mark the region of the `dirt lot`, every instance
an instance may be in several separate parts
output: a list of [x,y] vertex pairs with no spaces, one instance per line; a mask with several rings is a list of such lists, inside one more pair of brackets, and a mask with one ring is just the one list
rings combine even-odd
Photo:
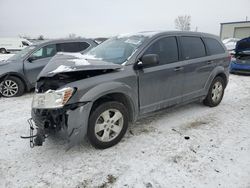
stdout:
[[48,139],[44,146],[30,149],[28,141],[20,139],[20,135],[28,135],[28,125],[26,121],[30,116],[30,109],[32,94],[27,94],[23,97],[8,99],[0,97],[0,187],[119,187],[227,187],[250,187],[250,77],[244,76],[231,75],[229,84],[226,90],[224,98],[220,106],[213,108],[206,107],[199,103],[192,104],[156,113],[147,118],[141,120],[131,127],[122,142],[114,147],[104,150],[96,150],[87,143],[75,147],[65,152],[65,143],[59,139],[53,138]]

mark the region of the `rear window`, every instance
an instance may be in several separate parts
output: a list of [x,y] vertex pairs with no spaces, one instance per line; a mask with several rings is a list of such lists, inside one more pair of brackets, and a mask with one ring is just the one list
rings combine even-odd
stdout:
[[186,60],[191,59],[198,58],[206,56],[206,52],[204,44],[200,37],[181,37],[182,51],[183,58]]
[[204,40],[206,44],[208,51],[210,55],[221,54],[225,53],[225,51],[221,44],[215,39],[209,38],[204,38]]

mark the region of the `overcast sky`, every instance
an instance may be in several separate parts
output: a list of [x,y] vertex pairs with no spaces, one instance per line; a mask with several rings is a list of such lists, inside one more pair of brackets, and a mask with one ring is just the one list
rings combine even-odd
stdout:
[[191,15],[191,29],[194,30],[197,26],[199,31],[211,33],[219,35],[220,26],[220,22],[244,21],[247,15],[250,21],[250,0],[237,0],[232,1],[228,0],[141,0],[0,0],[0,37],[14,37],[20,35],[27,35],[32,37],[36,37],[41,34],[48,38],[56,38],[65,37],[72,33],[84,37],[111,36],[120,33],[124,33],[140,31],[157,30],[175,30],[174,19],[179,15]]

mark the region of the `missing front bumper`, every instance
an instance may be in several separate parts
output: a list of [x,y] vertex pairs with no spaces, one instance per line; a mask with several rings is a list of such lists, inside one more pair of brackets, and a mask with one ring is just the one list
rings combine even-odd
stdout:
[[[58,132],[63,132],[64,138],[69,142],[68,147],[72,147],[82,141],[86,135],[87,131],[89,114],[92,106],[91,102],[86,103],[80,103],[69,105],[59,109],[32,109],[32,118],[28,120],[30,128],[30,137],[28,137],[30,140],[30,146],[32,147],[37,146],[41,146],[47,137],[53,133]],[[35,136],[33,133],[35,128],[37,132]]]

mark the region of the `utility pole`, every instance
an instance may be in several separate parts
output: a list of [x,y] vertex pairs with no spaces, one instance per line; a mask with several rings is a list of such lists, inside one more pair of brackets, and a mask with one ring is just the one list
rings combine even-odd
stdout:
[[248,21],[248,16],[246,16],[246,21]]

